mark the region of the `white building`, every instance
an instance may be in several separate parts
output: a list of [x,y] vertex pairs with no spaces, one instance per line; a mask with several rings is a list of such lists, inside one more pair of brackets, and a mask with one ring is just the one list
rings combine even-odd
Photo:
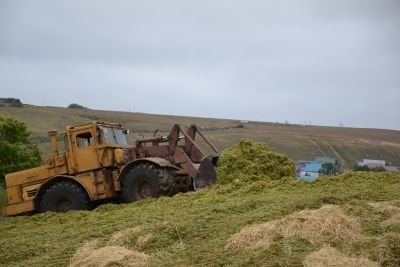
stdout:
[[369,166],[380,167],[384,167],[386,164],[387,163],[383,160],[364,159],[363,160],[363,161],[358,164],[361,166]]
[[391,172],[400,171],[400,168],[395,166],[392,166],[391,163],[388,163],[388,164],[383,160],[379,160],[363,159],[363,161],[359,162],[358,165],[361,166],[366,166],[370,169],[379,168],[384,168],[386,171]]

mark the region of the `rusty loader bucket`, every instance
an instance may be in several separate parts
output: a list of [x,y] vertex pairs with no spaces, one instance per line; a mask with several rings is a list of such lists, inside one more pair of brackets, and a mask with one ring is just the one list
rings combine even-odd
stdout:
[[217,181],[216,165],[218,160],[218,156],[209,156],[204,158],[201,162],[196,176],[194,179],[193,186],[195,191],[207,187],[216,183]]

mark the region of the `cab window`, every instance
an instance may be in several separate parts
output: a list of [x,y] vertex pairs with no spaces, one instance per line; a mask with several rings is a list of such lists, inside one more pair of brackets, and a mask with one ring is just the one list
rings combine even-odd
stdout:
[[122,129],[116,128],[107,127],[103,127],[102,130],[103,130],[103,134],[105,141],[106,144],[110,144],[111,145],[115,144],[122,145],[127,145],[127,139]]
[[92,144],[92,135],[89,131],[88,133],[82,133],[77,135],[76,137],[76,141],[78,148],[83,148],[90,147]]

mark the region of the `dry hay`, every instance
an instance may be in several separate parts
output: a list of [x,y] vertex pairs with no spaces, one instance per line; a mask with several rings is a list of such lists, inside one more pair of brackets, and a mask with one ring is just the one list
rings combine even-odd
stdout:
[[237,144],[223,151],[219,159],[217,171],[218,175],[218,182],[222,184],[230,183],[238,179],[241,180],[276,180],[285,177],[296,177],[295,165],[294,162],[284,155],[276,152],[269,148],[265,143],[257,142],[253,142],[247,139],[243,139]]
[[303,263],[305,267],[360,267],[358,266],[367,267],[376,267],[380,266],[379,263],[371,261],[365,258],[360,258],[348,257],[335,249],[329,246],[324,246],[318,251],[308,255]]
[[373,207],[379,211],[384,213],[388,213],[392,215],[394,215],[398,213],[400,213],[400,208],[394,205],[399,202],[397,201],[392,201],[388,202],[384,202],[370,203],[368,204]]
[[144,236],[139,236],[136,241],[137,245],[142,246],[148,243],[153,240],[153,236],[150,232],[150,234],[142,235]]
[[[113,234],[105,247],[98,247],[98,239],[87,243],[85,245],[78,249],[71,259],[70,263],[70,267],[79,266],[84,266],[88,267],[93,266],[110,266],[114,265],[125,266],[142,266],[147,263],[149,256],[144,253],[133,250],[130,250],[122,246],[132,234],[137,234],[143,231],[143,227],[137,227],[124,229]],[[138,238],[136,242],[140,245],[143,245],[150,241],[152,237],[151,233]]]
[[339,241],[345,243],[349,243],[361,239],[360,228],[360,224],[354,219],[350,218],[343,214],[339,207],[335,205],[326,205],[316,210],[304,210],[287,216],[281,219],[260,224],[248,226],[244,228],[238,233],[234,234],[228,241],[227,248],[242,248],[257,249],[269,245],[276,236],[290,237],[294,236],[307,239],[312,242]]
[[382,266],[400,266],[400,233],[394,232],[389,232],[384,235],[381,239],[381,243],[379,246],[379,262],[380,262]]
[[392,217],[382,222],[382,225],[386,227],[393,227],[400,226],[400,213],[393,215]]
[[113,234],[108,243],[108,245],[123,245],[129,237],[130,235],[138,233],[142,231],[143,230],[142,227],[138,226],[140,227],[129,228],[119,231]]
[[[107,244],[110,245],[124,245],[132,236],[133,235],[138,234],[144,231],[143,227],[138,226],[138,227],[124,229],[113,234]],[[136,242],[137,245],[142,246],[148,243],[152,240],[153,240],[153,236],[151,233],[147,233],[137,237]]]
[[400,208],[396,206],[394,206],[400,202],[400,201],[396,200],[397,201],[385,202],[369,203],[369,205],[373,207],[377,210],[383,213],[387,213],[387,214],[391,215],[391,217],[381,223],[384,227],[392,227],[399,226],[400,224]]
[[148,260],[149,256],[141,252],[130,250],[124,247],[118,246],[108,246],[97,248],[98,244],[98,240],[95,240],[87,243],[76,252],[71,259],[69,267],[94,267],[96,266],[103,267],[116,265],[121,266],[142,266],[146,264]]

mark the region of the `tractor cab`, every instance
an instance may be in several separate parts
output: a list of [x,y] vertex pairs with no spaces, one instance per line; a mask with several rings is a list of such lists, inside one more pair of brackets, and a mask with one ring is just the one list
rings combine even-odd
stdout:
[[121,151],[125,148],[129,148],[126,135],[127,131],[119,124],[96,121],[93,122],[74,126],[67,127],[64,137],[65,151],[69,174],[74,174],[96,169],[115,165],[116,158],[120,158]]

